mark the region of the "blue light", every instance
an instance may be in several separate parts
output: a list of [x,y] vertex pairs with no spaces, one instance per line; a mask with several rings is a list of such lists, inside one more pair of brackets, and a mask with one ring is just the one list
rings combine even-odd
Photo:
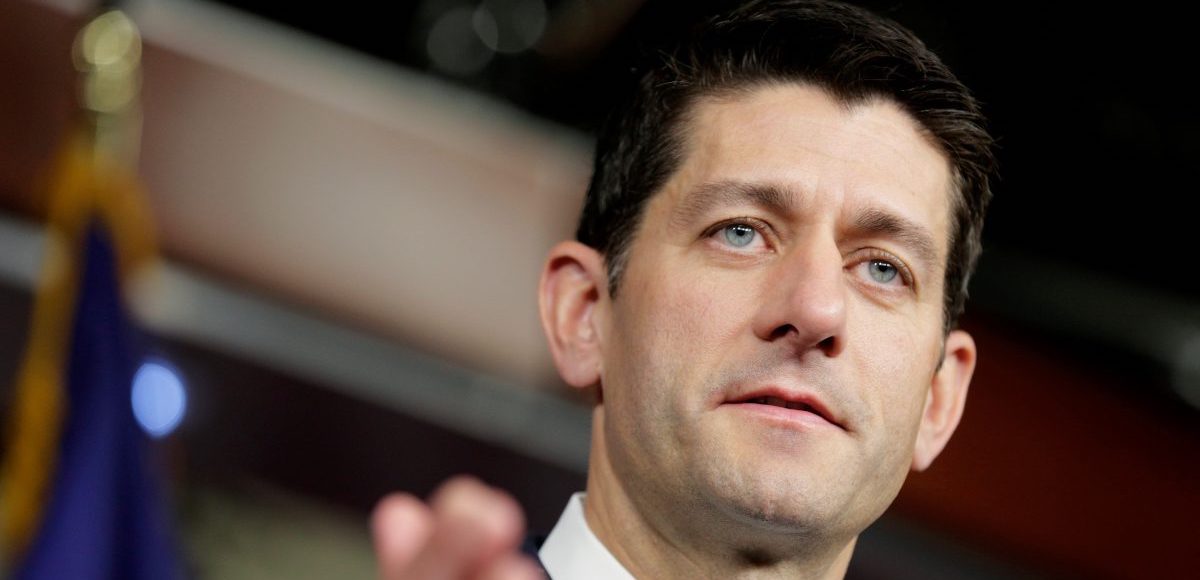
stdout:
[[135,418],[146,433],[155,438],[166,436],[176,428],[183,418],[186,408],[186,393],[182,379],[176,371],[161,362],[147,361],[138,370],[133,377],[131,396],[132,407]]

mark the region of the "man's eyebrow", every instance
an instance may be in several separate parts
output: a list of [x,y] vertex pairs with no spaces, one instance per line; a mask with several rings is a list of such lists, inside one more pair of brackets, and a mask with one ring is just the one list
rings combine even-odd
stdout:
[[763,184],[734,181],[717,181],[703,184],[690,191],[673,212],[672,220],[678,224],[689,224],[713,208],[717,207],[749,204],[774,213],[785,215],[794,213],[796,201],[793,196],[782,188],[772,184]]
[[914,253],[918,259],[932,266],[938,266],[939,260],[934,237],[927,228],[896,214],[877,208],[866,208],[856,213],[852,222],[854,231],[861,235],[874,235],[893,239]]

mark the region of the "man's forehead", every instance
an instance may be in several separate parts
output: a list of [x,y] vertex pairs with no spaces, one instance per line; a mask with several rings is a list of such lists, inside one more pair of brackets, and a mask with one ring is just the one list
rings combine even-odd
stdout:
[[[948,231],[953,187],[949,161],[914,119],[888,99],[875,99],[849,103],[832,98],[826,91],[809,85],[784,84],[702,98],[692,106],[681,127],[682,162],[653,202],[691,212],[695,203],[687,197],[712,192],[715,183],[757,183],[793,195],[845,196],[845,207],[861,212],[865,206],[878,206],[912,221],[923,222],[939,233]],[[948,244],[948,235],[939,235],[939,245]]]

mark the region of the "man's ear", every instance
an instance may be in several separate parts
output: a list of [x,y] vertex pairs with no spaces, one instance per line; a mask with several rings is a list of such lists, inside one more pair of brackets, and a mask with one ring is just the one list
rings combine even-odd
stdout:
[[977,354],[975,342],[969,334],[960,330],[953,330],[947,336],[941,365],[934,375],[927,396],[914,450],[912,468],[917,471],[925,470],[940,453],[949,440],[962,416],[970,381],[974,370]]
[[606,288],[606,275],[603,257],[597,250],[575,241],[566,241],[558,244],[550,251],[539,283],[539,307],[541,319],[557,369],[565,382],[576,388],[586,388],[597,384],[600,378],[601,362],[600,336],[595,308]]

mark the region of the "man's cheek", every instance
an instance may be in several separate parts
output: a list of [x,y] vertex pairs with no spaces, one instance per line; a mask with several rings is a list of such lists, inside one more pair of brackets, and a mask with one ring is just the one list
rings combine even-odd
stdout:
[[698,275],[688,278],[680,277],[668,296],[664,296],[664,308],[670,308],[673,322],[689,329],[694,336],[722,337],[739,325],[735,323],[761,299],[750,279],[732,279],[728,276],[714,275]]

